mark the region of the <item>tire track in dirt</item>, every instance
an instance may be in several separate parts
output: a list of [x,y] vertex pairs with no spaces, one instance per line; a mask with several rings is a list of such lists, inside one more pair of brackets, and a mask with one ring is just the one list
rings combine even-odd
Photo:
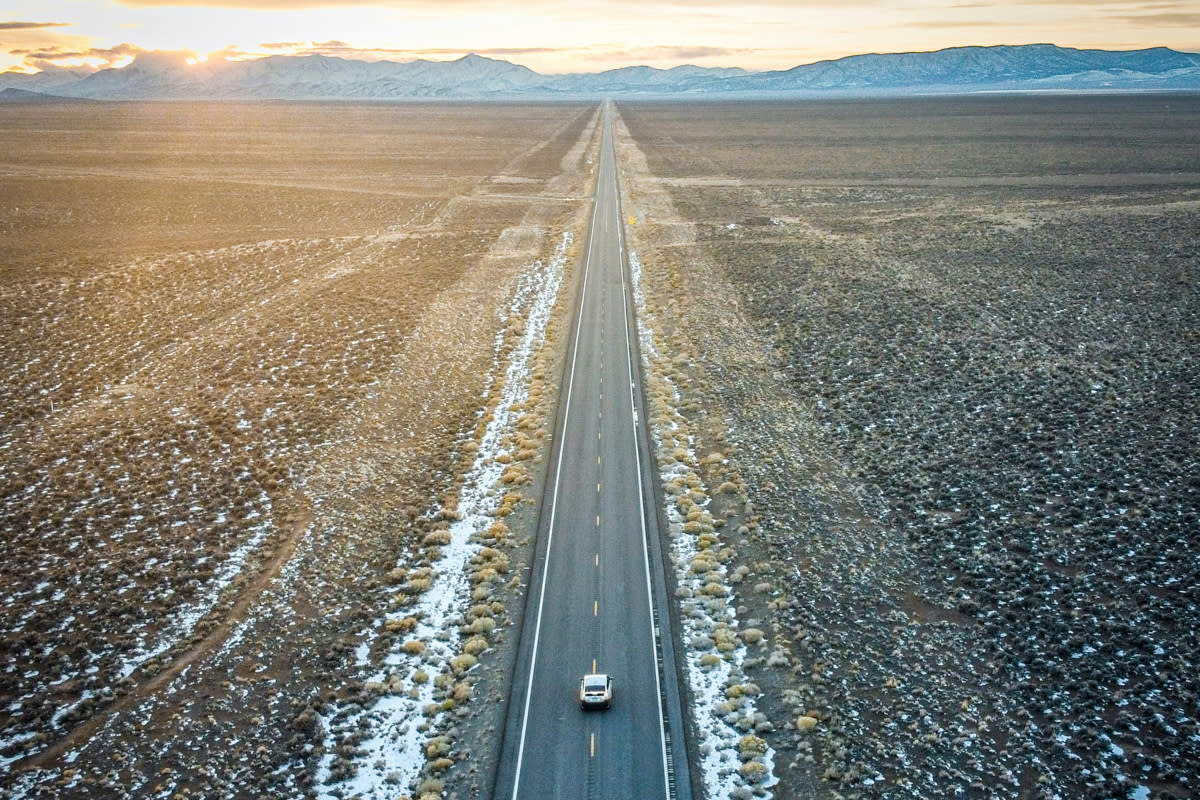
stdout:
[[22,769],[41,769],[50,766],[76,745],[86,742],[110,719],[131,709],[154,695],[180,676],[186,669],[221,646],[253,605],[290,559],[303,535],[308,529],[313,519],[313,510],[308,498],[295,491],[290,499],[300,509],[298,516],[285,537],[279,541],[274,555],[251,581],[241,589],[232,605],[215,627],[198,642],[187,649],[164,668],[104,709],[83,722],[58,742],[20,764]]

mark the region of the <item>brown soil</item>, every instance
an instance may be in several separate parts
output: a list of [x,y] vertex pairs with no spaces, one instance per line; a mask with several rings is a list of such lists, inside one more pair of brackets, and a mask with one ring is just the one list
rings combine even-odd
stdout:
[[[525,263],[547,256],[581,202],[577,165],[564,177],[564,163],[595,112],[585,107],[366,107],[190,105],[42,109],[0,116],[6,139],[3,173],[3,332],[0,349],[13,368],[7,377],[3,449],[6,476],[0,511],[6,531],[4,643],[9,664],[0,692],[8,787],[31,796],[151,795],[167,789],[213,797],[302,795],[323,745],[310,713],[330,696],[358,692],[355,647],[365,639],[362,622],[387,608],[387,571],[415,555],[434,522],[424,514],[455,490],[459,445],[472,434],[493,357],[499,309]],[[161,638],[169,645],[120,681],[121,663]],[[223,565],[233,552],[246,552],[243,567],[223,576]],[[199,620],[172,627],[186,607],[199,610]]]

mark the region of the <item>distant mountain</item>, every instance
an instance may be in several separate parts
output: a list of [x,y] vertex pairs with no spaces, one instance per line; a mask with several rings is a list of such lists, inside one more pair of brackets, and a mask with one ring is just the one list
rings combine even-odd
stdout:
[[0,89],[10,88],[43,93],[52,93],[60,87],[72,86],[90,74],[91,70],[81,69],[49,68],[34,74],[27,74],[11,72],[0,73]]
[[1183,53],[1164,48],[1128,51],[1080,50],[1045,44],[1017,46],[963,47],[924,53],[868,54],[810,64],[779,72],[760,73],[725,87],[737,91],[838,92],[860,93],[908,91],[927,93],[996,90],[1169,88],[1164,84],[1183,81],[1176,88],[1200,88],[1200,55]]
[[1200,56],[1160,47],[1133,51],[1080,50],[1045,44],[1013,46],[961,47],[932,52],[860,55],[799,66],[788,70],[751,73],[741,69],[683,66],[665,70],[639,65],[595,73],[544,75],[517,64],[472,54],[454,61],[370,62],[323,56],[276,56],[240,62],[216,61],[190,65],[179,54],[143,53],[126,67],[87,74],[62,69],[33,74],[0,73],[0,88],[103,100],[264,99],[305,100],[358,99],[384,100],[425,99],[566,99],[611,96],[638,97],[711,96],[752,97],[783,96],[853,96],[964,93],[992,91],[1200,90]]
[[0,91],[0,104],[14,103],[35,104],[73,103],[92,102],[75,98],[66,97],[27,90],[8,87]]
[[615,69],[599,73],[556,76],[548,86],[557,92],[568,94],[591,94],[668,93],[673,94],[709,91],[729,79],[751,76],[748,72],[739,68],[705,68],[689,65],[664,70],[645,66],[634,66]]

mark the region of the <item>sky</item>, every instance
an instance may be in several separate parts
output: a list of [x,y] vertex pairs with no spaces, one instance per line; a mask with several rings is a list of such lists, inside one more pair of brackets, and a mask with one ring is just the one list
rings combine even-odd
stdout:
[[751,0],[740,2],[709,0],[367,0],[0,0],[0,70],[34,71],[64,67],[95,69],[126,65],[142,51],[185,52],[194,60],[316,53],[368,60],[454,59],[471,52],[522,64],[543,73],[590,72],[637,64],[667,68],[683,64],[741,67],[752,70],[780,69],[859,53],[927,51],[951,46],[1048,43],[1069,47],[1125,50],[1159,46],[1200,53],[1200,0],[1025,0],[1004,4],[975,0]]

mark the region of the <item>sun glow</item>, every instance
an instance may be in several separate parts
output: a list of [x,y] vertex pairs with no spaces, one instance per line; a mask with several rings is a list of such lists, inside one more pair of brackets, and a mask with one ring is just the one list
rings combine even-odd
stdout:
[[[779,69],[857,53],[921,51],[968,44],[1016,44],[1051,40],[1062,46],[1126,49],[1163,45],[1190,52],[1200,50],[1190,0],[1157,0],[1154,9],[1116,11],[1113,2],[1091,16],[1073,13],[1060,3],[1023,5],[1019,14],[986,4],[938,0],[904,6],[869,0],[731,3],[710,1],[633,3],[629,0],[563,0],[559,3],[501,4],[496,0],[461,2],[334,0],[14,0],[29,10],[0,12],[0,69],[40,70],[49,66],[99,69],[126,65],[125,52],[186,52],[193,67],[204,63],[203,52],[214,62],[313,53],[365,60],[444,59],[472,52],[519,63],[542,72],[591,71],[635,64],[668,67],[683,64]],[[18,14],[5,22],[4,13]]]

